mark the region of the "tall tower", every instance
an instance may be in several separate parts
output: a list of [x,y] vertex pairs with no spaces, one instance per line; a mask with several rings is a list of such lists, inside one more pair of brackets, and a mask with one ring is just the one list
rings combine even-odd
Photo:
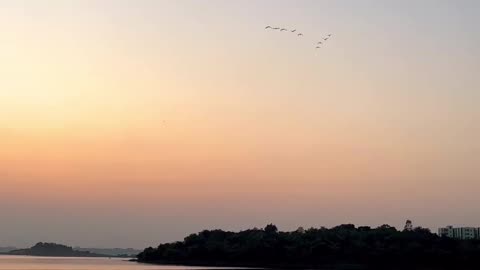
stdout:
[[413,224],[411,220],[407,220],[405,225],[404,227],[404,231],[412,231],[413,229]]

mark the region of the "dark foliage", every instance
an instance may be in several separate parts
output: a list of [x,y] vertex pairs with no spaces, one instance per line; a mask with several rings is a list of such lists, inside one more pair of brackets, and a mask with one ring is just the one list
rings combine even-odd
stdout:
[[191,234],[181,242],[162,244],[155,248],[148,248],[138,255],[138,261],[152,263],[239,266],[310,268],[373,268],[400,269],[405,267],[427,269],[480,269],[480,240],[457,240],[440,237],[423,228],[416,228],[411,231],[399,231],[388,225],[383,225],[377,228],[363,227],[356,227],[350,224],[342,225],[330,229],[322,228],[318,229],[314,228],[289,232],[279,232],[275,225],[270,224],[264,229],[255,229],[242,231],[237,233],[219,230],[206,230],[196,234]]

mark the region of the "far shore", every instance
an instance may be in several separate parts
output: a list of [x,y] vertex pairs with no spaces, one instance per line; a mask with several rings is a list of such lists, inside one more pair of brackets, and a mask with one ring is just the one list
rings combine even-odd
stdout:
[[138,263],[142,264],[157,265],[184,266],[195,267],[205,267],[205,269],[209,269],[213,268],[218,269],[265,269],[288,270],[298,270],[302,269],[319,270],[366,270],[370,268],[360,265],[346,264],[330,265],[326,265],[319,267],[314,267],[306,265],[268,265],[262,266],[251,264],[241,264],[243,263],[235,264],[219,262],[213,263],[191,262],[176,262],[154,261],[144,262],[137,259],[130,259],[129,261]]
[[101,258],[106,258],[119,259],[123,259],[126,261],[131,261],[136,259],[130,259],[133,257],[122,257],[103,255],[99,254],[95,256],[60,256],[36,255],[29,255],[25,254],[25,255],[12,254],[4,253],[0,253],[0,256],[19,257],[30,257],[49,258],[77,258],[75,259],[82,258],[90,259]]

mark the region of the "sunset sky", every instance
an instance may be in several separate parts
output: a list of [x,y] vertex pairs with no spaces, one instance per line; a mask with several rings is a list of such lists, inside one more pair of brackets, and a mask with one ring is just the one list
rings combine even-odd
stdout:
[[[399,227],[409,218],[417,225],[433,228],[450,224],[480,226],[480,37],[480,1],[382,1],[272,1],[111,1],[30,1],[0,0],[0,245],[29,246],[41,240],[90,247],[144,247],[181,239],[190,233],[213,228],[237,230],[274,223],[282,230],[350,223],[375,226],[386,223]],[[299,29],[305,36],[263,30],[265,25]],[[314,43],[328,33],[334,34],[324,47],[315,51]]]

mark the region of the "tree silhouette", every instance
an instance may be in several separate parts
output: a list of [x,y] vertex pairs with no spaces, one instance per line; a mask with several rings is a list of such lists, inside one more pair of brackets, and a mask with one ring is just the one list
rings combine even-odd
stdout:
[[272,224],[268,224],[264,229],[265,232],[269,234],[273,234],[278,232],[278,229],[276,225]]
[[289,232],[280,232],[274,224],[269,224],[263,229],[253,229],[237,232],[231,232],[219,230],[205,231],[187,236],[182,242],[162,244],[155,248],[148,248],[138,255],[138,260],[142,262],[151,262],[169,264],[183,264],[217,266],[237,266],[317,268],[346,265],[365,267],[391,268],[420,267],[439,269],[480,269],[480,240],[459,240],[441,237],[431,233],[428,229],[417,227],[410,231],[399,231],[395,228],[386,224],[376,228],[372,228],[364,226],[356,228],[353,224],[340,225],[329,229],[323,227]]

